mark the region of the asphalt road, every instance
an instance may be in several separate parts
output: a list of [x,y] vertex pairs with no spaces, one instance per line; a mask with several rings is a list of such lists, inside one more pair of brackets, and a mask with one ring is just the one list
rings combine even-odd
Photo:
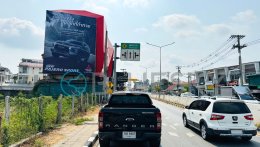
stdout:
[[[154,101],[154,105],[158,107],[161,111],[162,115],[162,136],[161,147],[216,147],[214,146],[223,147],[260,147],[260,136],[256,136],[249,142],[245,142],[239,139],[240,138],[236,138],[216,137],[214,140],[210,141],[206,141],[202,139],[199,133],[199,132],[194,129],[185,128],[182,123],[182,119],[181,117],[182,113],[182,109],[176,107],[159,101],[153,100]],[[110,147],[120,147],[124,146],[125,147],[138,147],[140,146],[149,147],[149,143],[137,143],[125,142],[121,143],[111,142]],[[98,147],[99,147],[98,141],[96,145]]]

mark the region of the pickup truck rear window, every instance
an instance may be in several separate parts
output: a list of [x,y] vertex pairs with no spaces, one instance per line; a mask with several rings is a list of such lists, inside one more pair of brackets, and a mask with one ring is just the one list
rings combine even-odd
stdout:
[[251,113],[249,109],[246,105],[245,103],[239,102],[215,102],[213,108],[213,112],[216,113],[232,114],[236,114]]
[[151,100],[148,95],[142,94],[134,95],[136,94],[127,94],[125,95],[112,95],[109,101],[109,105],[132,105],[130,106],[139,105],[149,105],[149,107],[152,103]]

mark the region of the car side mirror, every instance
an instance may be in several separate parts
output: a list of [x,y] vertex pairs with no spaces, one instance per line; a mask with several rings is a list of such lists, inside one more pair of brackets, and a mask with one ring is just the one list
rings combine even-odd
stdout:
[[185,109],[189,109],[189,106],[185,106]]

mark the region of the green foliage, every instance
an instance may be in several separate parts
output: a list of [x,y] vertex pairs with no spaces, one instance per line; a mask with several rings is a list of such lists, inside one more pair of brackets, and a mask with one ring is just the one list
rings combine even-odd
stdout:
[[26,95],[21,92],[23,91],[20,91],[17,96],[17,97],[24,98],[25,96]]
[[34,145],[32,146],[37,147],[43,147],[44,146],[44,142],[42,140],[38,139],[37,138],[34,142]]
[[92,121],[95,119],[92,117],[89,117],[85,118],[78,118],[73,121],[74,124],[77,125],[81,125],[84,123],[82,122],[88,121]]
[[4,147],[8,147],[10,143],[9,132],[8,125],[4,123],[2,128],[1,129],[1,136],[0,134],[1,138],[1,143],[3,146]]
[[[0,129],[1,130],[0,135],[0,141],[3,146],[7,146],[20,140],[28,137],[39,132],[44,132],[50,129],[57,127],[58,101],[62,101],[62,111],[61,122],[67,122],[73,120],[73,117],[79,114],[82,107],[92,109],[92,97],[94,96],[89,96],[87,101],[86,96],[83,97],[84,106],[80,106],[81,99],[75,97],[74,110],[74,115],[72,115],[72,97],[61,97],[56,100],[49,96],[43,96],[35,98],[26,98],[24,94],[20,92],[16,97],[10,98],[10,117],[8,125],[4,123]],[[75,124],[79,124],[85,121],[91,120],[91,118],[85,118],[83,119],[74,120]],[[5,104],[4,101],[0,99],[0,113],[3,113]],[[35,142],[35,146],[44,146],[40,140]],[[2,123],[7,121],[3,118]],[[93,100],[93,104],[97,102],[96,100]],[[84,104],[87,102],[89,104]]]
[[188,92],[189,90],[189,86],[188,85],[184,85],[184,88],[183,92]]
[[156,92],[159,92],[160,91],[160,87],[161,86],[157,85],[154,87]]
[[0,100],[5,98],[4,97],[4,96],[1,92],[0,94]]

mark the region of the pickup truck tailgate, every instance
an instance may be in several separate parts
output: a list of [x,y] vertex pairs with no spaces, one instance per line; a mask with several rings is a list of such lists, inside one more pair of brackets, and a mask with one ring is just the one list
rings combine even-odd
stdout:
[[161,131],[161,116],[160,111],[154,108],[115,108],[111,109],[107,108],[105,112],[101,112],[103,116],[103,131],[114,131],[118,130],[123,131],[151,131]]

